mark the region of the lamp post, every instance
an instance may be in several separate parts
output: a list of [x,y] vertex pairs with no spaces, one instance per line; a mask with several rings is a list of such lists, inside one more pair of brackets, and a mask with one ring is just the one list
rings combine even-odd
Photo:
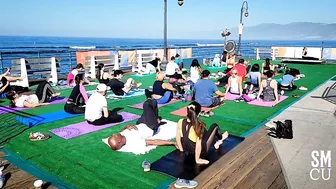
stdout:
[[241,56],[241,39],[243,28],[243,24],[242,20],[243,18],[243,14],[244,12],[244,16],[247,17],[248,17],[249,13],[248,12],[248,5],[247,1],[244,1],[241,8],[240,22],[239,27],[239,35],[238,50],[238,56]]
[[[168,56],[167,41],[167,0],[164,0],[164,53],[163,62],[168,62]],[[185,0],[178,0],[178,5],[181,6],[183,5],[184,1]]]
[[227,27],[225,30],[226,31],[222,31],[221,36],[224,37],[224,50],[225,52],[225,47],[227,40],[227,38],[231,33]]

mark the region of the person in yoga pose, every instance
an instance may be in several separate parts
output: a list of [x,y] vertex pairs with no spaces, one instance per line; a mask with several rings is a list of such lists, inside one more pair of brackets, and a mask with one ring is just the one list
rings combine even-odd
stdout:
[[121,115],[118,115],[116,111],[109,111],[107,108],[107,101],[105,97],[107,92],[107,86],[104,84],[99,84],[97,87],[97,92],[92,95],[91,95],[86,104],[85,113],[85,118],[89,124],[95,125],[97,126],[106,124],[110,123],[114,123],[121,122],[123,119]]
[[75,80],[76,86],[73,88],[71,93],[67,101],[64,106],[64,110],[68,113],[73,114],[83,114],[85,111],[85,104],[87,103],[88,99],[88,98],[84,85],[84,74],[78,74],[75,78]]
[[175,63],[174,60],[175,62],[175,57],[173,57],[175,56],[171,57],[171,61],[168,62],[166,66],[166,70],[165,73],[167,77],[171,77],[171,76],[175,75],[175,73],[181,74],[181,71],[178,65],[178,64]]
[[[80,64],[77,64],[75,68],[71,70],[71,73],[70,71],[67,77],[67,82],[68,86],[72,86],[72,87],[76,85],[75,83],[75,79],[76,75],[80,72],[84,72],[84,68],[83,64],[79,63]],[[85,77],[85,83],[89,83],[89,82]]]
[[224,50],[222,54],[221,61],[221,65],[226,65],[227,57],[227,51]]
[[123,72],[122,70],[115,70],[114,73],[114,78],[110,80],[109,85],[113,93],[118,96],[122,96],[130,92],[132,88],[138,88],[143,84],[141,83],[136,84],[134,79],[129,77],[125,83],[121,81],[122,78],[124,73]]
[[[195,97],[195,101],[202,105],[204,107],[212,107],[217,106],[223,103],[224,101],[225,94],[219,91],[217,87],[213,81],[209,80],[210,76],[210,71],[206,70],[203,70],[202,75],[202,79],[198,80],[196,84],[194,85]],[[214,92],[217,96],[213,96]]]
[[202,69],[197,59],[194,59],[191,64],[190,69],[190,77],[189,81],[190,80],[195,84],[200,78],[200,74],[202,73]]
[[[203,122],[198,119],[199,114],[201,110],[201,105],[196,102],[192,102],[187,108],[187,118],[178,120],[178,123],[176,140],[177,144],[178,150],[187,154],[194,155],[197,164],[209,164],[209,160],[203,159],[208,154],[209,150],[212,145],[217,149],[219,149],[224,140],[228,137],[228,132],[222,133],[218,125],[213,123],[207,131],[206,126]],[[215,138],[216,136],[218,139],[215,143]]]
[[140,74],[152,74],[157,72],[157,70],[160,70],[160,65],[161,59],[158,57],[157,56],[154,60],[150,61],[146,64],[146,68],[143,68],[140,72]]
[[242,82],[246,81],[245,80],[245,79],[247,72],[245,64],[245,60],[244,59],[240,59],[237,64],[236,64],[231,68],[229,72],[227,72],[225,76],[219,79],[218,80],[217,84],[219,85],[217,86],[225,86],[228,82],[229,77],[232,75],[232,70],[234,67],[237,71],[239,77],[240,76],[242,78]]
[[10,69],[8,68],[6,72],[0,75],[0,95],[5,94],[9,91],[12,90],[14,90],[12,86],[10,86],[10,82],[14,82],[19,80],[23,80],[26,76],[16,77],[12,77],[8,76],[10,73]]
[[290,91],[296,90],[295,89],[298,87],[294,85],[295,78],[297,77],[298,73],[297,74],[298,70],[296,69],[291,69],[287,71],[283,77],[281,82],[278,85],[278,89]]
[[11,90],[7,92],[7,97],[10,101],[10,107],[15,108],[15,107],[19,107],[24,108],[22,107],[32,108],[47,105],[51,103],[40,103],[40,101],[37,95],[36,94],[28,95],[21,95],[17,94],[14,90]]
[[102,83],[106,85],[109,85],[110,78],[111,79],[115,78],[110,74],[104,71],[105,67],[103,63],[99,63],[98,65],[98,69],[96,73],[96,78],[100,81],[98,82]]
[[319,58],[318,58],[307,56],[308,52],[307,53],[307,49],[308,48],[304,47],[302,53],[302,59],[309,60],[319,60]]
[[177,54],[175,56],[175,62],[178,66],[180,70],[181,69],[183,68],[183,64],[181,60],[180,61],[180,56],[181,55]]
[[219,54],[216,54],[214,60],[213,58],[212,66],[217,67],[221,67],[221,63],[220,56]]
[[51,99],[56,97],[60,95],[60,93],[55,92],[55,91],[47,80],[45,80],[41,82],[36,89],[35,93],[39,100],[39,103],[44,103]]
[[164,104],[170,102],[170,101],[173,97],[175,91],[178,91],[172,85],[168,83],[164,83],[165,73],[163,72],[159,72],[158,74],[157,72],[156,80],[153,85],[153,91],[152,89],[153,97],[153,98],[157,100],[158,104]]
[[238,77],[238,70],[235,68],[234,67],[231,71],[231,75],[228,81],[228,86],[226,87],[226,91],[225,95],[227,95],[229,91],[232,94],[239,95],[241,99],[243,93],[242,84],[242,79],[239,75]]
[[246,82],[246,84],[244,88],[250,90],[248,91],[252,91],[254,87],[255,88],[259,88],[259,86],[261,82],[261,74],[259,70],[260,68],[258,64],[254,64],[251,69],[250,73],[248,73],[246,77],[250,78],[250,82]]
[[226,68],[227,66],[226,72],[228,72],[232,69],[235,64],[235,55],[233,54],[229,54],[228,56],[227,54],[226,64]]
[[276,80],[272,79],[273,75],[274,77],[274,73],[272,70],[268,70],[265,74],[267,77],[267,79],[262,81],[260,85],[260,89],[258,94],[257,96],[257,100],[258,100],[262,97],[263,100],[269,102],[269,101],[273,101],[276,103],[280,102],[279,101],[279,96],[283,94],[283,91],[280,92],[280,94],[278,94],[278,85]]

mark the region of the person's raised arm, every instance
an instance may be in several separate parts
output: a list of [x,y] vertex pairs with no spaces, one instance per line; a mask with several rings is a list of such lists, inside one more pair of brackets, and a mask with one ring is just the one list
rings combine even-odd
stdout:
[[273,84],[274,86],[274,91],[275,99],[275,103],[278,103],[279,99],[278,90],[278,86],[277,88],[276,81],[271,81],[274,82],[276,82]]
[[177,124],[176,139],[177,146],[178,150],[180,150],[182,153],[183,149],[181,141],[181,136],[180,131],[182,127],[182,125],[183,119],[180,119]]
[[225,94],[218,90],[217,85],[216,87],[215,83],[212,83],[213,86],[211,87],[214,89],[212,89],[215,94],[219,96],[224,97],[225,95]]
[[8,80],[7,83],[0,89],[0,93],[3,93],[6,88],[7,88],[9,84]]
[[167,83],[163,83],[162,86],[163,89],[166,89],[172,91],[177,91],[173,86]]
[[85,103],[86,104],[88,100],[88,97],[84,86],[82,85],[80,85],[80,93],[81,93]]
[[196,141],[195,156],[195,160],[197,164],[208,164],[209,162],[208,160],[202,159],[201,160],[200,154],[201,156],[202,146],[202,141],[198,136]]
[[263,75],[264,71],[264,63],[262,63],[262,67],[261,72]]

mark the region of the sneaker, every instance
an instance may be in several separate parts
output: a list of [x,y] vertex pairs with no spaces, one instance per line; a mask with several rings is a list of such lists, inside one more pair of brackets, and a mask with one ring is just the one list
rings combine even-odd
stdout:
[[183,179],[177,179],[174,185],[177,188],[194,188],[198,186],[198,183],[196,181]]
[[146,160],[142,162],[142,166],[145,172],[146,172],[150,171],[150,167],[151,165],[149,161]]
[[49,135],[38,132],[34,132],[36,133],[30,133],[29,137],[31,141],[37,141],[46,140],[50,138],[50,137]]

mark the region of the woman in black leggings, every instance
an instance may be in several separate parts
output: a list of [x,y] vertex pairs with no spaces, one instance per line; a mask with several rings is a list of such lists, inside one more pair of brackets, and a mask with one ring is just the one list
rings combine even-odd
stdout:
[[50,99],[56,97],[60,95],[60,93],[56,93],[55,91],[49,83],[45,80],[46,81],[41,82],[36,89],[36,91],[35,93],[39,100],[39,103],[44,103],[48,101]]
[[64,109],[67,113],[74,114],[83,114],[85,111],[85,105],[88,100],[88,98],[84,85],[83,85],[85,81],[84,78],[84,74],[78,74],[80,75],[76,75],[75,80],[76,85],[73,89],[68,99],[68,100],[65,104]]
[[[186,154],[190,154],[195,155],[195,160],[197,164],[208,164],[209,161],[201,158],[205,158],[211,146],[214,145],[215,149],[218,149],[223,142],[228,136],[228,132],[222,133],[219,128],[217,124],[212,124],[207,131],[204,123],[198,120],[198,116],[201,110],[201,105],[196,102],[192,102],[187,108],[187,119],[180,119],[178,123],[177,134],[176,138],[178,149]],[[215,135],[218,139],[215,143]]]

